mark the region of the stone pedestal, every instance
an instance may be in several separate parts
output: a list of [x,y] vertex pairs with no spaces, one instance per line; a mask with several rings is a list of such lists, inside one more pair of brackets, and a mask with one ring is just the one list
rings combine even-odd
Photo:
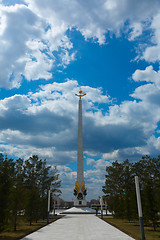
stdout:
[[63,211],[59,214],[96,214],[96,210],[89,208],[86,206],[84,207],[73,207],[69,209]]
[[85,199],[79,200],[80,199],[75,199],[74,202],[74,206],[77,207],[82,207],[87,206],[87,201]]

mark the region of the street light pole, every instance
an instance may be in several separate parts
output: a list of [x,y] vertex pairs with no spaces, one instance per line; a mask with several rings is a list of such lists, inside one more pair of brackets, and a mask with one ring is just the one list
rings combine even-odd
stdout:
[[136,193],[137,197],[138,212],[139,216],[140,226],[141,236],[141,240],[145,240],[145,235],[144,231],[143,218],[142,211],[141,198],[140,194],[139,183],[138,176],[135,176]]
[[50,206],[50,188],[48,191],[48,205],[47,218],[47,224],[49,224],[49,220]]
[[107,217],[107,201],[105,201],[105,203],[106,215]]
[[54,209],[53,207],[54,213],[54,217],[55,215],[55,196],[53,200],[54,205]]
[[103,199],[102,195],[100,199],[101,209],[101,218],[103,218]]

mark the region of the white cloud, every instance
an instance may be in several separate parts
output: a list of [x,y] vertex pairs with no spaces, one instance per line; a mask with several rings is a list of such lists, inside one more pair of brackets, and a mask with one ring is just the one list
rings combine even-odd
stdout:
[[142,23],[138,22],[139,23],[135,22],[129,27],[132,29],[132,30],[130,34],[129,40],[131,41],[135,40],[135,38],[139,37],[142,33],[143,32],[143,28]]
[[[77,81],[69,80],[63,83],[55,83],[42,86],[40,90],[34,94],[24,95],[16,95],[0,101],[1,130],[3,134],[3,139],[8,139],[8,144],[15,145],[33,146],[37,149],[55,147],[56,154],[61,162],[68,161],[70,152],[73,152],[72,161],[75,161],[77,130],[77,122],[78,100],[75,95],[79,88]],[[123,102],[119,105],[111,105],[105,115],[99,108],[98,104],[111,104],[108,96],[104,95],[101,89],[91,88],[86,86],[82,87],[87,94],[83,100],[84,122],[84,149],[87,154],[94,153],[105,154],[110,158],[117,157],[118,150],[143,146],[147,143],[147,139],[151,137],[157,127],[157,123],[160,119],[159,96],[159,91],[154,84],[139,86],[131,96],[144,101],[127,101]],[[66,160],[63,159],[64,152],[66,155]],[[11,136],[9,138],[5,135],[6,133]],[[157,103],[157,107],[152,107]],[[10,128],[11,133],[7,133]],[[25,133],[25,138],[22,137]],[[60,156],[60,151],[63,154]],[[68,150],[68,156],[66,153]]]
[[149,66],[144,70],[136,70],[132,76],[133,80],[136,81],[154,82],[157,83],[158,86],[160,83],[160,71],[157,72],[153,70],[153,66]]
[[[151,70],[144,74],[138,74],[137,80],[142,81],[146,78],[147,84],[143,85],[136,89],[131,96],[138,100],[130,101],[125,101],[118,105],[110,105],[109,110],[104,114],[99,108],[99,104],[111,104],[109,97],[103,94],[102,89],[91,88],[87,86],[81,86],[87,94],[83,100],[84,149],[87,159],[88,168],[85,172],[86,185],[90,192],[89,199],[95,196],[92,194],[100,194],[103,183],[105,172],[105,166],[110,164],[110,161],[117,160],[123,160],[127,158],[134,160],[144,154],[153,154],[158,153],[160,139],[153,137],[160,119],[159,90],[154,86],[158,84],[155,71]],[[25,95],[15,95],[0,101],[0,150],[4,153],[21,157],[27,157],[33,154],[37,154],[42,158],[47,158],[48,163],[61,166],[60,170],[61,176],[66,187],[72,191],[76,175],[75,171],[71,174],[69,169],[62,166],[76,161],[77,141],[77,124],[78,100],[75,95],[79,88],[77,81],[68,80],[63,83],[56,83],[43,85],[36,93]],[[102,154],[101,158],[95,161],[94,154]],[[96,191],[94,190],[93,175],[98,187]],[[153,76],[153,81],[148,84],[152,72]],[[155,103],[158,105],[155,109]]]
[[[50,162],[53,156],[53,161],[59,161],[63,163],[69,161],[75,161],[76,157],[76,150],[77,124],[78,100],[75,95],[79,90],[77,81],[69,80],[63,83],[55,83],[42,86],[40,90],[34,94],[30,93],[27,95],[17,95],[1,100],[0,103],[1,138],[1,142],[5,142],[5,138],[7,144],[13,146],[24,146],[28,153],[31,145],[31,154],[33,147],[39,152],[41,148],[48,149],[46,152]],[[88,91],[93,92],[94,98],[92,99],[92,103],[87,103],[87,94],[84,103],[85,109],[89,109],[91,104],[92,104],[94,110],[98,109],[94,106],[94,102],[98,101],[100,104],[100,98],[102,103],[108,101],[108,97],[102,94],[102,90],[92,88],[85,86],[86,92]],[[48,152],[51,147],[51,153]]]
[[119,150],[120,149],[116,150],[110,153],[107,153],[103,154],[103,159],[107,159],[112,160],[118,159],[118,156]]
[[151,42],[152,46],[147,46],[144,52],[142,57],[147,61],[150,62],[160,61],[160,26],[159,21],[160,23],[160,13],[158,14],[154,16],[153,15],[153,20],[150,28],[151,28],[153,32],[153,37],[152,35]]
[[24,69],[24,74],[27,80],[34,80],[45,79],[47,80],[52,78],[52,74],[49,71],[52,69],[53,65],[53,58],[52,60],[47,57],[46,54],[42,53],[42,52],[37,50],[32,56],[33,57],[36,59],[33,62],[32,58],[28,59],[28,61],[26,61],[25,70]]
[[[134,74],[132,76],[134,80],[135,81],[139,81],[139,82],[143,81],[148,83],[136,88],[133,94],[130,95],[136,99],[139,99],[143,101],[148,108],[151,113],[156,107],[157,114],[154,116],[155,121],[157,121],[159,112],[160,98],[160,70],[158,71],[153,70],[153,68],[151,65],[144,70],[136,70]],[[152,109],[151,106],[150,106],[152,103]]]
[[2,100],[0,102],[2,108],[13,110],[12,109],[20,110],[22,111],[26,109],[30,106],[30,102],[31,102],[28,97],[24,95],[19,95],[17,94],[11,97],[5,98]]
[[1,68],[0,75],[0,86],[8,88],[19,87],[22,79],[21,76],[23,74],[25,66],[25,61],[18,61],[21,59],[27,57],[26,46],[26,42],[31,38],[38,38],[41,34],[40,26],[39,22],[38,17],[25,6],[23,5],[16,5],[14,6],[6,7],[2,6],[1,10],[2,18],[4,17],[6,23],[4,28],[3,26],[3,33],[0,37],[1,46],[0,51],[0,64]]
[[[91,38],[100,44],[104,44],[107,31],[118,36],[124,31],[128,31],[128,39],[131,41],[135,40],[147,30],[151,32],[150,39],[143,46],[141,57],[148,61],[160,61],[160,31],[159,22],[160,16],[159,12],[160,2],[156,0],[151,1],[147,0],[138,1],[122,0],[101,0],[77,1],[61,0],[57,1],[49,0],[27,0],[25,5],[20,1],[15,1],[12,6],[6,6],[5,1],[1,2],[0,9],[0,86],[10,89],[21,85],[22,75],[29,81],[43,78],[47,80],[53,77],[51,73],[58,65],[65,67],[72,61],[76,60],[76,50],[67,35],[67,30],[75,29],[81,32],[86,40]],[[125,101],[118,105],[111,103],[110,97],[99,88],[92,88],[88,86],[81,86],[87,94],[83,100],[84,122],[84,149],[88,156],[87,161],[88,167],[94,167],[85,172],[86,180],[92,196],[100,193],[104,177],[106,165],[111,163],[106,160],[123,160],[128,157],[135,159],[143,154],[156,154],[159,150],[160,139],[154,136],[160,117],[160,98],[159,81],[160,71],[155,71],[151,65],[144,70],[136,70],[132,77],[134,81],[142,84],[131,95],[134,101]],[[64,184],[65,194],[69,196],[76,176],[76,172],[62,166],[68,163],[76,161],[77,123],[78,100],[74,95],[79,89],[77,81],[69,80],[63,83],[54,83],[41,86],[37,92],[26,95],[15,95],[0,101],[0,150],[5,153],[22,157],[27,157],[33,154],[37,154],[47,159],[49,163],[58,164]],[[109,109],[104,114],[99,105],[109,104]],[[97,161],[93,159],[96,154],[103,154]],[[95,181],[99,191],[95,190]]]
[[76,60],[76,50],[71,41],[67,36],[67,30],[77,29],[87,39],[91,38],[101,44],[105,43],[106,34],[108,31],[112,34],[120,35],[125,27],[125,23],[128,22],[129,40],[133,40],[141,35],[145,29],[150,29],[152,32],[151,42],[155,45],[151,46],[145,46],[144,54],[142,53],[144,59],[148,61],[154,61],[159,60],[159,37],[160,33],[159,22],[160,15],[159,12],[160,2],[156,0],[150,1],[149,0],[135,1],[124,0],[122,1],[115,0],[87,1],[80,1],[75,0],[71,1],[61,0],[57,1],[49,0],[44,1],[40,0],[26,0],[24,5],[22,1],[14,1],[13,5],[6,4],[6,1],[2,1],[0,13],[0,43],[1,41],[0,60],[0,72],[0,86],[7,88],[18,88],[21,84],[23,74],[29,81],[41,78],[48,80],[52,77],[51,70],[53,71],[56,67],[61,66],[65,67],[72,61]]
[[27,3],[29,3],[29,7],[35,11],[39,15],[49,19],[48,21],[53,22],[51,23],[58,22],[63,23],[67,26],[74,27],[81,31],[85,38],[89,38],[98,39],[100,44],[104,43],[105,39],[105,34],[107,30],[119,33],[124,24],[128,20],[130,20],[131,26],[134,30],[132,35],[135,37],[139,35],[142,31],[140,26],[140,22],[146,20],[151,19],[152,16],[157,14],[159,6],[160,6],[159,1],[155,0],[151,3],[151,2],[147,0],[140,1],[131,1],[125,0],[121,1],[115,0],[87,1],[87,4],[84,0],[80,2],[76,0],[72,1],[63,1],[65,0],[55,1],[47,0],[44,5],[43,0],[26,0]]
[[71,54],[68,54],[70,53],[66,50],[60,54],[61,59],[62,63],[59,65],[63,65],[65,67],[70,64],[71,61],[75,60],[75,57],[76,53],[75,52]]
[[95,160],[91,158],[87,158],[87,165],[94,165],[95,164]]
[[69,64],[70,60],[74,60],[74,52],[70,56],[67,52],[67,49],[71,49],[72,45],[69,40],[64,34],[64,28],[62,27],[56,31],[52,34],[50,34],[50,30],[46,31],[48,24],[45,19],[41,18],[37,15],[30,9],[26,6],[21,4],[17,4],[13,6],[5,6],[1,5],[0,16],[1,14],[0,23],[0,40],[1,44],[0,53],[0,87],[11,88],[18,88],[21,84],[23,74],[27,80],[36,80],[42,78],[47,80],[52,77],[51,71],[54,67],[55,57],[52,51],[59,51],[59,47],[65,51],[65,57],[64,64]]

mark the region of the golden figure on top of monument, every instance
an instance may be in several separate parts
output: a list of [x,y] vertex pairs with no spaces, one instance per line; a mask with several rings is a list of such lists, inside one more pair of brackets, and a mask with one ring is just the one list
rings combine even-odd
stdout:
[[85,96],[87,94],[83,94],[83,91],[81,90],[79,90],[79,94],[74,94],[79,97],[80,97],[81,100],[81,97]]

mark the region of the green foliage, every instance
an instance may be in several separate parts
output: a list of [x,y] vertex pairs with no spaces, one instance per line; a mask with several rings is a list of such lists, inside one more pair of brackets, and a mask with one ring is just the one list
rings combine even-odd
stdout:
[[11,189],[10,200],[11,215],[14,227],[15,232],[16,231],[17,221],[17,215],[21,210],[25,208],[24,200],[25,198],[24,180],[24,172],[23,159],[20,159],[20,158],[14,162],[14,169],[13,184]]
[[12,158],[8,160],[6,156],[5,160],[4,157],[1,153],[0,158],[0,230],[4,230],[2,229],[6,226],[7,222],[10,212],[10,198],[11,190],[13,186],[14,172],[14,167],[15,165]]
[[33,155],[33,156],[26,160],[20,159],[15,160],[6,158],[0,153],[0,213],[0,230],[3,230],[11,219],[13,224],[13,229],[16,230],[17,222],[17,214],[24,214],[25,217],[29,222],[31,226],[32,221],[36,221],[41,218],[46,218],[47,214],[47,196],[49,188],[51,189],[51,193],[56,194],[60,194],[61,192],[59,189],[61,185],[61,181],[59,179],[59,175],[56,167],[49,166],[46,164],[46,160],[41,160],[37,155]]
[[139,176],[141,192],[142,203],[144,219],[145,223],[153,222],[152,223],[155,231],[157,224],[158,216],[158,212],[160,212],[160,156],[157,158],[152,158],[149,156],[145,156],[139,161],[134,163],[130,163],[127,159],[121,163],[118,163],[118,161],[113,162],[111,166],[106,167],[106,176],[105,186],[102,187],[106,199],[108,204],[108,209],[114,212],[115,217],[128,219],[129,221],[138,217],[137,212],[137,208],[135,187],[134,178],[136,175]]

